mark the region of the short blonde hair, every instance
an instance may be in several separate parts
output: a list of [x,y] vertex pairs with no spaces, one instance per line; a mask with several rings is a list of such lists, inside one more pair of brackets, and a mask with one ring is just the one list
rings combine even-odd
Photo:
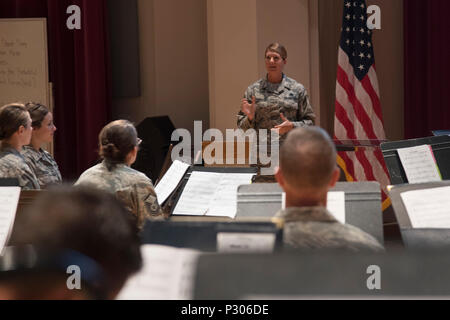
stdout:
[[266,48],[265,53],[266,56],[267,54],[267,52],[275,52],[279,54],[283,58],[281,59],[286,60],[287,58],[287,51],[285,47],[279,43],[275,42],[276,43],[272,43]]

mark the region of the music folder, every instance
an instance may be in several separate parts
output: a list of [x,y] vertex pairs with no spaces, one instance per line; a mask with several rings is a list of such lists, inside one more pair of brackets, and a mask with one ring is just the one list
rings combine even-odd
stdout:
[[[268,252],[278,250],[282,245],[282,224],[276,219],[262,219],[256,218],[232,219],[228,217],[183,215],[179,216],[171,215],[168,221],[160,221],[148,220],[140,235],[142,243],[164,245],[182,248],[190,248],[208,252],[215,252],[235,250],[240,251],[261,251]],[[232,173],[257,174],[257,167],[244,168],[234,167],[229,168],[221,167],[193,167],[187,170],[180,185],[172,196],[173,200],[172,214],[191,176],[195,172]]]
[[[171,215],[173,215],[181,198],[191,176],[195,173],[210,173],[227,174],[225,173],[234,174],[250,174],[257,175],[257,167],[240,168],[242,167],[205,167],[195,166],[189,168],[185,174],[179,186],[173,196],[173,203],[171,209]],[[192,215],[198,215],[193,212],[192,211]],[[200,186],[206,188],[209,186]]]
[[389,192],[396,217],[400,227],[401,236],[406,247],[410,249],[439,249],[445,247],[450,247],[450,228],[425,228],[427,227],[414,228],[412,221],[401,195],[404,193],[414,191],[426,190],[434,192],[430,189],[450,187],[450,181],[442,181],[440,182],[418,184],[406,184],[393,187]]

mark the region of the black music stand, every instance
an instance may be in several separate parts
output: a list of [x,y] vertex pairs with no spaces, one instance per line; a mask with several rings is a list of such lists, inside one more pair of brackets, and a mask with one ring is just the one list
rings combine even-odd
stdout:
[[[275,234],[275,249],[281,248],[282,244],[282,226],[275,221],[273,222],[267,219],[248,221],[236,221],[230,218],[226,217],[192,216],[171,216],[169,221],[154,221],[148,220],[141,234],[142,242],[146,244],[154,244],[165,245],[183,248],[191,248],[214,253],[217,249],[217,235],[224,232],[235,233],[270,233]],[[231,173],[257,173],[257,167],[242,168],[236,167],[190,167],[185,174],[177,189],[170,198],[171,206],[172,213],[193,171],[206,172]]]
[[450,181],[444,181],[438,182],[420,184],[416,184],[396,186],[389,191],[389,193],[397,220],[398,221],[403,242],[406,248],[415,250],[420,249],[435,249],[450,248],[450,229],[418,228],[413,228],[412,224],[405,206],[401,197],[401,193],[409,191],[443,187],[450,186]]
[[282,230],[281,225],[267,221],[253,221],[249,222],[231,221],[224,221],[221,219],[207,219],[210,217],[193,217],[192,219],[186,218],[180,221],[147,221],[146,225],[141,233],[141,240],[143,244],[151,244],[164,245],[181,248],[188,248],[195,249],[207,252],[216,252],[218,245],[218,235],[221,233],[238,233],[243,234],[248,233],[275,234],[275,243],[274,250],[279,251],[282,247]]
[[[450,297],[450,267],[450,255],[439,252],[396,252],[381,254],[359,253],[358,255],[340,252],[303,253],[299,254],[288,253],[269,255],[242,254],[238,255],[201,255],[198,261],[194,291],[194,299],[228,300],[249,299],[265,300],[288,299],[378,299],[395,298],[399,299],[427,297],[434,298]],[[378,270],[380,274],[380,290],[373,286],[375,282],[370,279]]]
[[19,181],[17,178],[0,178],[0,186],[3,187],[13,187],[20,186]]
[[397,149],[420,146],[423,145],[431,145],[437,164],[442,175],[443,180],[450,180],[450,136],[444,135],[440,136],[430,137],[408,140],[381,143],[381,148],[383,155],[390,177],[392,185],[396,185],[408,183],[407,177],[400,160]]

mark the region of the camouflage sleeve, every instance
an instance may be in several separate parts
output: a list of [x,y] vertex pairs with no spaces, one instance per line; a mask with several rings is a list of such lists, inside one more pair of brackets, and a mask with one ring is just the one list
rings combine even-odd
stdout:
[[[137,194],[134,187],[127,187],[129,188],[124,188],[116,191],[115,194],[118,200],[122,203],[124,207],[129,213],[133,215],[136,221],[137,226],[140,228],[143,226],[143,222],[146,218],[139,216],[139,203]],[[86,183],[82,182],[81,183],[77,182],[76,184],[82,185],[86,185]]]
[[26,154],[22,154],[23,158],[25,162],[30,168],[33,172],[35,172],[36,166],[36,162],[30,157]]
[[136,185],[136,192],[138,200],[138,219],[142,224],[138,227],[142,227],[146,219],[158,217],[162,216],[163,212],[160,207],[157,200],[157,196],[152,185],[145,183],[140,183]]
[[124,204],[125,208],[130,212],[136,217],[137,225],[139,229],[142,229],[145,224],[146,220],[157,217],[161,217],[163,213],[158,203],[157,199],[156,194],[152,186],[146,183],[138,183],[134,185],[117,191],[116,190],[116,195],[120,201]]
[[295,128],[296,127],[302,127],[311,126],[315,124],[315,119],[316,117],[313,110],[309,100],[309,97],[307,91],[303,87],[299,94],[299,98],[297,116],[297,120],[299,121],[293,122]]
[[18,173],[18,175],[19,185],[25,190],[31,190],[35,189],[39,190],[40,189],[40,185],[34,173],[29,169],[30,170],[22,170],[22,172]]
[[23,189],[28,190],[36,189],[40,189],[40,186],[39,181],[35,174],[36,170],[36,164],[31,158],[24,156],[25,163],[29,166],[29,170],[25,170],[25,168],[19,177],[19,182]]
[[[238,128],[244,130],[244,131],[249,129],[254,128],[255,124],[254,118],[253,120],[249,120],[247,115],[246,115],[240,110],[237,116],[237,124]],[[251,88],[252,87],[249,87],[244,94],[244,99],[247,99],[248,102],[251,103],[253,94]]]

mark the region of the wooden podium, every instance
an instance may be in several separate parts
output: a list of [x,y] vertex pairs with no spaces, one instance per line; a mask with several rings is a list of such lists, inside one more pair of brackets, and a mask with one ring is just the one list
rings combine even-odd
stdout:
[[202,141],[202,158],[205,167],[249,167],[252,165],[250,155],[250,142],[248,141],[243,142],[231,141]]

